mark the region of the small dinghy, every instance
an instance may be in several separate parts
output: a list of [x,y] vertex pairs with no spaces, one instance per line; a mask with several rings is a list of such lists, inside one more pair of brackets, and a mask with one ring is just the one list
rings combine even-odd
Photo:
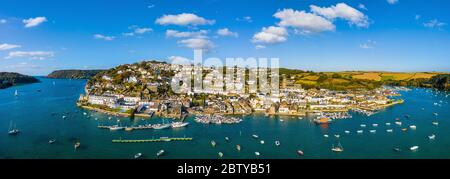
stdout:
[[53,144],[57,141],[55,139],[51,139],[51,141],[50,139],[48,143],[51,144]]
[[224,154],[221,152],[218,153],[218,154],[220,158],[222,158]]
[[433,134],[427,137],[431,140],[434,140],[436,137],[437,136]]
[[263,140],[260,141],[261,144],[265,144],[265,141]]
[[280,146],[280,144],[281,146],[280,141],[275,141],[275,145],[278,146]]
[[260,153],[259,152],[255,152],[256,157],[257,156],[260,156]]
[[297,150],[297,154],[300,156],[304,156],[304,152],[301,150]]
[[161,150],[157,152],[157,157],[163,156],[162,155],[166,152],[164,150]]
[[346,134],[350,134],[350,131],[346,130],[345,132]]
[[135,154],[134,158],[137,159],[141,158],[142,157],[142,153],[138,153],[136,154]]

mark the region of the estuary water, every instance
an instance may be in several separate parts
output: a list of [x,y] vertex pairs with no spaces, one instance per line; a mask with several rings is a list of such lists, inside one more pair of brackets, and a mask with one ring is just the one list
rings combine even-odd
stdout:
[[[39,78],[41,83],[22,85],[0,90],[0,158],[27,159],[130,159],[139,152],[147,159],[219,159],[218,152],[223,152],[223,159],[252,159],[256,158],[279,159],[372,159],[385,158],[404,159],[427,158],[450,158],[450,116],[448,92],[417,88],[401,93],[405,103],[391,107],[369,117],[354,113],[352,119],[339,120],[328,126],[317,126],[310,121],[312,117],[301,119],[290,117],[266,117],[262,115],[243,116],[244,121],[238,124],[228,125],[208,125],[196,123],[192,115],[186,120],[191,124],[185,128],[160,130],[127,131],[113,131],[98,129],[97,125],[114,125],[119,121],[121,125],[161,123],[162,119],[156,116],[151,119],[136,119],[112,117],[78,108],[75,104],[85,85],[86,80],[72,80]],[[112,143],[112,139],[151,139],[160,137],[192,137],[193,141],[155,143],[121,144]],[[22,132],[14,137],[7,134],[11,122]],[[332,152],[331,147],[339,142],[343,145],[344,150],[341,154]],[[156,158],[156,153],[163,148],[165,155]],[[81,141],[80,149],[74,150],[75,141]],[[396,118],[401,118],[402,126],[395,125]],[[303,150],[304,156],[297,156],[296,150]],[[411,146],[419,146],[418,151],[410,151]],[[218,142],[216,147],[211,146],[210,140]],[[433,141],[427,137],[433,134],[437,137]],[[237,143],[243,148],[240,152],[236,150]],[[54,144],[47,143],[51,139],[57,140]],[[416,130],[409,129],[411,125],[417,126]],[[253,134],[259,135],[259,139],[252,138]],[[438,121],[439,125],[433,125],[431,121]],[[363,130],[363,134],[357,134],[357,130]],[[276,140],[280,141],[280,146],[275,145]],[[255,156],[255,152],[260,152],[260,157]],[[408,128],[407,132],[403,132],[401,128]],[[392,129],[393,133],[388,133],[386,129]],[[17,89],[19,96],[13,96]],[[229,137],[229,142],[225,142],[225,137]],[[399,147],[400,152],[392,150]],[[371,134],[369,130],[377,130]],[[392,123],[388,127],[385,123]],[[372,124],[379,124],[375,128]],[[367,127],[361,128],[364,123]],[[351,132],[346,135],[346,130]],[[261,144],[262,139],[265,143]]]

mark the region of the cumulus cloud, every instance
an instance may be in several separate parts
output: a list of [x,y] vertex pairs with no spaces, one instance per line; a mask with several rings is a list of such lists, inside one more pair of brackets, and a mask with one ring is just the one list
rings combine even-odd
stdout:
[[197,16],[196,14],[188,13],[181,13],[183,14],[173,15],[164,15],[156,20],[155,23],[162,25],[174,25],[185,26],[189,25],[193,26],[200,25],[213,25],[215,22],[215,20],[208,20],[202,17]]
[[400,1],[398,0],[388,0],[386,1],[390,4],[396,4]]
[[202,38],[188,38],[190,39],[186,39],[176,42],[182,46],[194,49],[200,49],[208,51],[216,46],[208,39]]
[[223,36],[229,36],[238,37],[238,33],[230,31],[228,28],[222,28],[224,29],[219,29],[217,32],[218,35]]
[[0,51],[8,50],[16,48],[20,48],[22,46],[18,45],[11,44],[3,43],[5,44],[0,44]]
[[7,58],[5,59],[20,58],[27,58],[37,60],[41,60],[52,57],[54,56],[54,52],[44,51],[16,51],[12,52],[9,52],[8,56],[4,58]]
[[254,43],[258,43],[271,44],[283,42],[287,40],[288,33],[286,29],[283,27],[269,26],[271,27],[263,27],[262,31],[259,32],[254,35],[252,41]]
[[207,38],[208,31],[204,30],[196,31],[182,31],[172,30],[170,29],[166,31],[166,37],[183,38],[189,38],[193,37],[198,38]]
[[446,23],[440,22],[436,19],[432,19],[434,20],[430,20],[429,22],[423,23],[424,26],[430,28],[437,28],[439,29],[446,25]]
[[351,24],[353,24],[359,27],[367,27],[369,26],[368,17],[364,14],[356,9],[352,7],[351,7],[344,3],[338,3],[337,5],[329,7],[320,7],[313,5],[310,6],[312,12],[316,14],[320,15],[328,19],[329,19],[333,20],[337,18],[341,18],[347,20]]
[[100,34],[95,34],[94,37],[94,39],[98,39],[107,41],[111,41],[115,39],[115,37],[113,36],[107,36]]
[[334,31],[335,27],[333,23],[326,19],[322,17],[312,13],[308,13],[304,11],[299,11],[291,9],[284,9],[274,14],[274,18],[275,17],[281,20],[278,24],[279,26],[286,27],[292,27],[297,29],[303,32],[304,33],[314,33],[326,31]]
[[33,18],[25,19],[22,21],[25,25],[26,28],[34,27],[39,25],[47,21],[46,17],[35,17],[37,18]]

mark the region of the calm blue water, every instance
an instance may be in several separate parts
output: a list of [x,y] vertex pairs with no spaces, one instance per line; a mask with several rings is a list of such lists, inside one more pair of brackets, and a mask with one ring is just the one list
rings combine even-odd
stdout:
[[[59,80],[40,78],[41,83],[13,87],[8,89],[0,90],[0,158],[84,158],[133,158],[134,154],[142,152],[146,158],[156,158],[156,152],[163,148],[167,154],[160,158],[218,158],[218,152],[224,152],[224,158],[256,158],[253,152],[257,151],[261,153],[260,158],[380,158],[450,158],[450,122],[449,99],[444,91],[437,93],[428,89],[415,89],[411,91],[402,93],[405,104],[395,106],[370,117],[361,116],[355,113],[352,119],[340,120],[326,128],[314,125],[308,120],[299,120],[294,118],[284,117],[284,123],[277,118],[267,118],[261,115],[246,116],[242,123],[234,125],[206,125],[194,123],[192,116],[187,120],[192,123],[186,128],[180,129],[133,131],[133,132],[101,130],[96,128],[98,124],[107,125],[115,124],[119,119],[123,125],[154,123],[160,123],[162,119],[155,117],[150,120],[122,118],[113,117],[110,121],[109,116],[76,108],[75,102],[82,92],[86,80]],[[147,139],[160,136],[177,137],[193,137],[194,141],[186,142],[155,143],[137,144],[112,144],[111,139]],[[340,134],[340,141],[346,151],[338,154],[331,152],[330,148],[337,141],[333,134]],[[404,133],[394,123],[396,118],[401,118],[404,126],[416,125],[418,130]],[[16,136],[9,136],[7,132],[11,121],[15,122],[22,133]],[[430,123],[435,119],[433,112],[438,112],[439,126],[434,126]],[[73,147],[74,142],[80,140],[82,145],[81,149],[75,151]],[[386,122],[392,123],[393,133],[386,133]],[[361,129],[359,124],[367,124],[363,134],[356,134],[356,130]],[[409,147],[419,145],[419,151],[415,152],[408,151]],[[305,157],[298,157],[295,152],[300,149],[305,152]],[[58,141],[50,146],[47,141],[53,137]],[[261,136],[258,141],[250,137],[253,133]],[[218,144],[215,148],[211,147],[210,140],[215,140]],[[427,136],[436,134],[436,140],[430,141]],[[243,148],[239,153],[236,149],[235,144],[240,144]],[[273,144],[277,139],[282,143],[279,148]],[[402,148],[403,152],[394,152],[393,147]],[[370,129],[377,129],[376,135],[368,133]],[[226,135],[232,140],[228,144],[224,139]],[[19,91],[18,98],[13,95],[15,90]],[[411,115],[410,119],[403,118],[406,114]],[[352,134],[344,134],[344,130],[349,130]],[[259,140],[264,140],[265,145],[259,144]],[[323,134],[329,134],[330,138],[324,138]],[[375,128],[371,125],[375,123],[380,125]],[[88,112],[88,117],[84,116],[82,112]],[[63,114],[69,117],[62,120]],[[36,92],[39,88],[43,92]],[[434,105],[435,101],[441,105]]]

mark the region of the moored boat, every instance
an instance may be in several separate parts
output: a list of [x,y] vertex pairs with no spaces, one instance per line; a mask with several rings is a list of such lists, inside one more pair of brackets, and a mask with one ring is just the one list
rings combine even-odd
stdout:
[[212,147],[215,147],[217,145],[215,141],[213,139],[211,142]]
[[265,144],[265,141],[263,140],[260,141],[261,144]]
[[304,156],[304,152],[301,150],[297,150],[297,154],[300,156]]
[[255,134],[253,134],[252,137],[256,139],[260,137],[259,136]]
[[76,142],[74,146],[75,150],[76,149],[80,148],[81,144],[80,142]]
[[240,145],[236,145],[236,149],[239,151],[241,151],[241,146]]
[[393,131],[393,129],[388,129],[386,130],[388,133],[392,133]]
[[431,140],[433,140],[437,137],[435,136],[437,135],[433,134],[427,137]]
[[219,157],[222,158],[224,154],[222,152],[218,152]]
[[409,149],[412,151],[417,151],[419,148],[419,146],[413,146]]
[[138,159],[142,157],[142,153],[138,153],[133,156],[135,157],[133,158]]
[[280,146],[280,144],[281,146],[280,141],[275,141],[275,145],[278,146]]
[[335,146],[333,145],[331,150],[334,152],[335,152],[339,153],[344,151],[344,149],[340,143],[340,141],[337,146]]
[[20,130],[17,129],[15,123],[13,127],[12,121],[11,120],[10,125],[8,132],[9,135],[16,135],[20,133]]
[[256,157],[257,156],[260,156],[260,153],[259,152],[255,152]]
[[48,143],[51,144],[55,143],[57,141],[54,139],[50,139]]
[[329,124],[333,121],[329,118],[323,117],[321,117],[316,119],[315,118],[314,123],[319,125],[322,124]]
[[171,127],[174,128],[181,128],[186,126],[190,124],[186,122],[173,122],[172,124],[171,122]]
[[410,128],[410,129],[415,130],[416,130],[417,127],[415,125],[411,125]]
[[162,155],[166,152],[164,150],[159,150],[157,153],[157,157],[163,156]]

